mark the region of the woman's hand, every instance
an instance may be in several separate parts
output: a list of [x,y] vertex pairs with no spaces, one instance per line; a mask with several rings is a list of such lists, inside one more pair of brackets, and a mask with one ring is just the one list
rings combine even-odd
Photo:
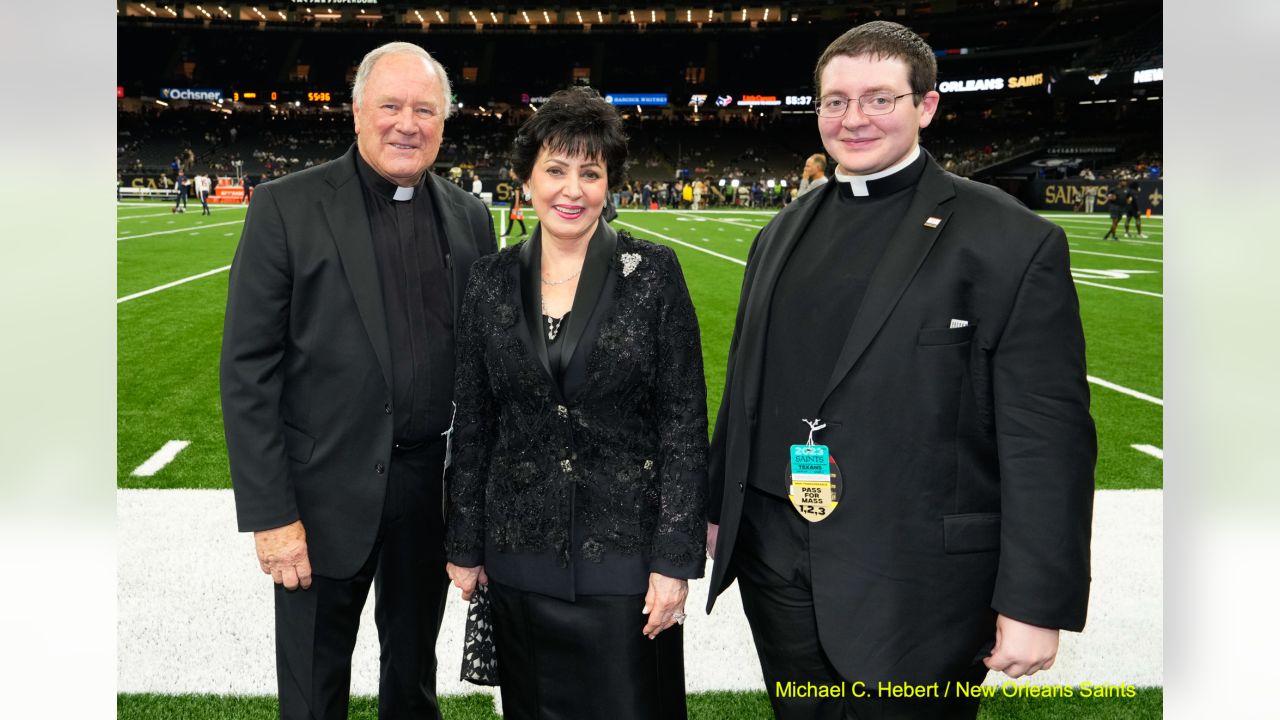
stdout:
[[646,595],[644,613],[650,616],[642,631],[649,639],[654,639],[661,632],[683,621],[685,617],[684,607],[688,592],[688,580],[672,578],[656,573],[650,573],[648,591]]
[[478,584],[487,586],[489,581],[482,565],[474,567],[462,567],[449,562],[445,564],[447,573],[454,586],[458,587],[461,591],[463,601],[469,601]]

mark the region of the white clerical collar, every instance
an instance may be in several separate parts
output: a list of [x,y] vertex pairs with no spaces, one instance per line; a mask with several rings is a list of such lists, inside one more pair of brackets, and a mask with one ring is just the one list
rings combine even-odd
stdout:
[[397,201],[406,201],[411,200],[414,196],[416,187],[414,186],[407,187],[397,186],[393,195],[393,199]]
[[921,150],[917,143],[910,154],[901,161],[890,167],[872,174],[864,175],[844,175],[837,170],[835,174],[837,181],[848,183],[854,196],[861,197],[869,196],[868,182],[884,178],[899,172],[915,161],[919,157]]

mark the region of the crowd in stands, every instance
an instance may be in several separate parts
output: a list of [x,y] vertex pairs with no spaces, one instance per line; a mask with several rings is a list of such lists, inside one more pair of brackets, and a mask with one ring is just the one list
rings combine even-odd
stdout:
[[[794,198],[805,158],[821,149],[811,116],[757,114],[725,116],[707,114],[697,118],[629,115],[626,124],[632,150],[625,184],[615,193],[614,204],[626,208],[710,208],[722,206],[780,207]],[[355,138],[349,115],[343,112],[244,110],[230,114],[210,109],[146,109],[118,114],[118,169],[121,174],[159,176],[158,185],[168,187],[179,168],[237,180],[247,175],[249,186],[338,157]],[[469,190],[473,173],[491,186],[508,178],[507,148],[529,109],[459,114],[449,120],[435,170]],[[965,177],[1037,153],[1045,144],[1039,133],[1021,136],[1004,128],[998,137],[968,128],[950,132],[927,129],[923,144],[945,169]],[[1160,176],[1160,156],[1155,151],[1123,164],[1085,171],[1116,179]]]

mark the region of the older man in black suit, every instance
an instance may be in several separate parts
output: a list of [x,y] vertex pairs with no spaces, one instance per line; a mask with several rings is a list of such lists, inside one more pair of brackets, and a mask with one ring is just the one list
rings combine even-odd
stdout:
[[779,718],[975,717],[978,701],[956,697],[957,686],[980,683],[990,668],[1018,677],[1051,667],[1057,653],[1059,629],[1080,630],[1085,622],[1096,440],[1085,374],[1084,341],[1064,233],[1001,191],[945,173],[918,145],[918,132],[931,122],[939,101],[934,54],[919,36],[899,24],[877,21],[852,29],[831,44],[816,65],[818,125],[826,150],[838,163],[834,181],[797,199],[759,233],[748,263],[711,455],[711,544],[717,545],[708,607],[736,576],[775,711]]
[[373,585],[381,649],[380,717],[440,718],[435,695],[435,644],[445,600],[442,507],[442,477],[452,413],[454,324],[472,261],[495,249],[491,218],[480,200],[430,174],[450,107],[449,83],[443,67],[416,44],[392,43],[369,52],[358,69],[352,93],[357,141],[344,157],[257,187],[231,271],[221,362],[222,405],[240,531],[253,531],[261,570],[274,578],[280,712],[283,718],[347,718],[351,658],[363,605]]

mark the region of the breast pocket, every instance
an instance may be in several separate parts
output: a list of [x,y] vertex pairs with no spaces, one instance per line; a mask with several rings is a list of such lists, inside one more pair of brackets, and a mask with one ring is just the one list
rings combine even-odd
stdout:
[[963,343],[971,340],[977,326],[973,324],[964,327],[956,328],[947,328],[925,329],[920,330],[918,336],[918,345],[923,346],[951,345]]

